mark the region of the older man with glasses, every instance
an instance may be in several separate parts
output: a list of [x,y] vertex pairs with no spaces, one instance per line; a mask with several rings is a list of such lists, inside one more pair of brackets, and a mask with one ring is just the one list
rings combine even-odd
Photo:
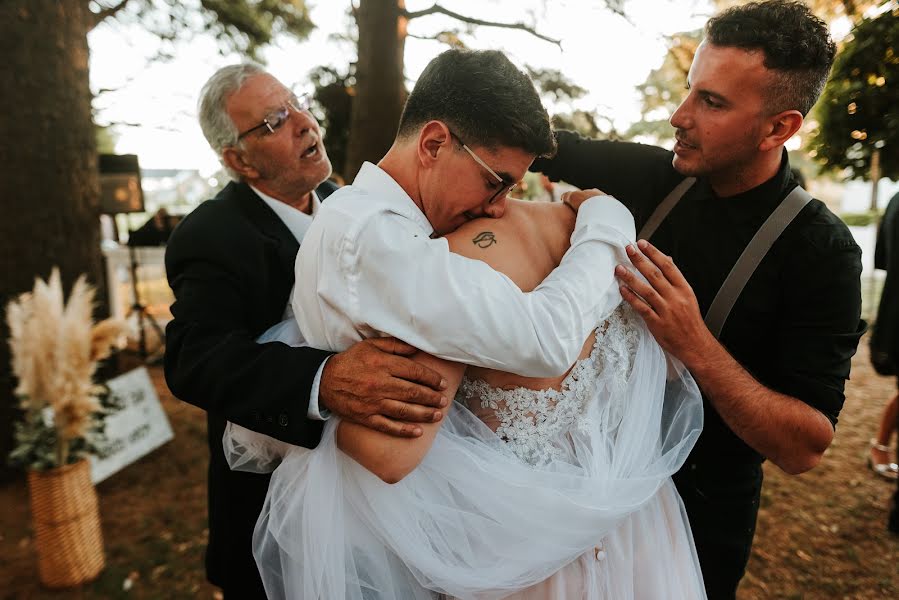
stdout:
[[278,343],[257,344],[256,338],[283,319],[294,280],[294,258],[322,200],[337,188],[327,180],[332,170],[319,127],[304,101],[256,64],[242,64],[222,68],[204,85],[199,105],[200,124],[207,139],[233,180],[215,198],[200,205],[172,234],[166,253],[167,274],[176,299],[172,307],[174,319],[167,328],[166,379],[174,395],[207,411],[209,450],[209,543],[206,555],[207,578],[223,589],[226,598],[266,598],[252,554],[251,537],[268,488],[269,476],[229,470],[223,451],[222,436],[228,421],[292,444],[316,447],[329,411],[392,435],[411,436],[420,434],[415,422],[432,422],[439,418],[441,376],[402,356],[415,350],[392,340],[359,343],[339,355],[311,348],[294,348]]

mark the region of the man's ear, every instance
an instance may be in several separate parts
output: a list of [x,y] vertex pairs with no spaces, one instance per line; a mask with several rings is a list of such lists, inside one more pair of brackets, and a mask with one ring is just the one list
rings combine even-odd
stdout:
[[419,160],[422,166],[426,168],[430,167],[437,161],[439,153],[443,150],[447,149],[451,146],[452,142],[451,136],[448,128],[444,122],[433,120],[425,124],[419,132],[418,141],[417,152]]
[[768,151],[783,145],[800,129],[803,123],[803,118],[800,112],[795,110],[787,110],[771,117],[769,121],[767,134],[760,143],[759,150],[764,151]]
[[245,161],[243,153],[235,147],[226,147],[222,153],[222,159],[226,166],[240,175],[242,179],[246,179],[250,180],[259,178],[259,172],[251,165]]

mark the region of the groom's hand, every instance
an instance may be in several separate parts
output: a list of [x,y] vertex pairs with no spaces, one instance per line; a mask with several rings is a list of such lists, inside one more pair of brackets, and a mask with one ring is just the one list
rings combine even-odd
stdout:
[[567,205],[576,213],[582,204],[592,197],[606,195],[608,195],[595,187],[591,189],[581,190],[574,190],[563,193],[560,198],[563,203]]
[[320,404],[342,418],[397,437],[419,437],[423,430],[415,424],[439,421],[444,414],[440,410],[448,405],[448,400],[441,391],[448,385],[441,374],[408,358],[419,350],[394,338],[379,338],[358,342],[347,350],[330,357],[322,373],[319,396]]

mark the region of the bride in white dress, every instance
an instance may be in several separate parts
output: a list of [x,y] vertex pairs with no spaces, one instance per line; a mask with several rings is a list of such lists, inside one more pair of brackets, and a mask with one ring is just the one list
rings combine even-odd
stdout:
[[[418,359],[443,372],[456,396],[441,424],[424,425],[424,435],[414,440],[394,438],[332,417],[316,450],[294,447],[230,425],[223,444],[233,468],[274,471],[267,498],[254,535],[254,552],[269,598],[384,600],[449,598],[543,600],[705,599],[699,565],[684,508],[670,478],[688,456],[702,426],[700,393],[687,370],[660,349],[639,317],[623,303],[598,326],[570,371],[560,378],[532,379],[485,369],[461,366],[421,354]],[[471,221],[446,238],[454,252],[485,261],[527,291],[535,288],[563,257],[575,218],[565,205],[511,201],[503,219]],[[305,343],[292,320],[263,336],[294,344]],[[487,229],[495,241],[485,249],[471,240]],[[325,340],[308,339],[311,345],[327,348]]]

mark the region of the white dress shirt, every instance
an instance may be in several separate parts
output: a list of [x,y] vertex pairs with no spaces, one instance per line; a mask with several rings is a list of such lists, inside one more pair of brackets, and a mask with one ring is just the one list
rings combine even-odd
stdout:
[[351,186],[343,187],[329,198],[310,227],[296,259],[296,280],[308,283],[295,287],[291,303],[306,340],[315,347],[339,351],[364,338],[390,334],[432,355],[454,361],[535,377],[559,376],[575,362],[589,333],[621,302],[613,267],[627,260],[622,248],[636,238],[633,217],[619,201],[607,196],[588,200],[580,207],[570,247],[559,266],[532,292],[522,292],[510,279],[484,263],[451,253],[445,239],[430,239],[434,229],[404,190],[385,172],[371,163],[365,163]]
[[[253,186],[249,186],[275,213],[295,237],[298,243],[301,244],[321,205],[321,201],[314,190],[311,193],[311,215],[303,212],[284,202],[278,200],[266,194]],[[318,399],[322,371],[328,359],[321,364],[314,380],[310,393],[310,399],[307,411],[307,417],[316,420],[325,420],[329,415],[328,410],[320,410]],[[293,317],[293,310],[290,302],[288,302],[282,319],[286,320]]]

